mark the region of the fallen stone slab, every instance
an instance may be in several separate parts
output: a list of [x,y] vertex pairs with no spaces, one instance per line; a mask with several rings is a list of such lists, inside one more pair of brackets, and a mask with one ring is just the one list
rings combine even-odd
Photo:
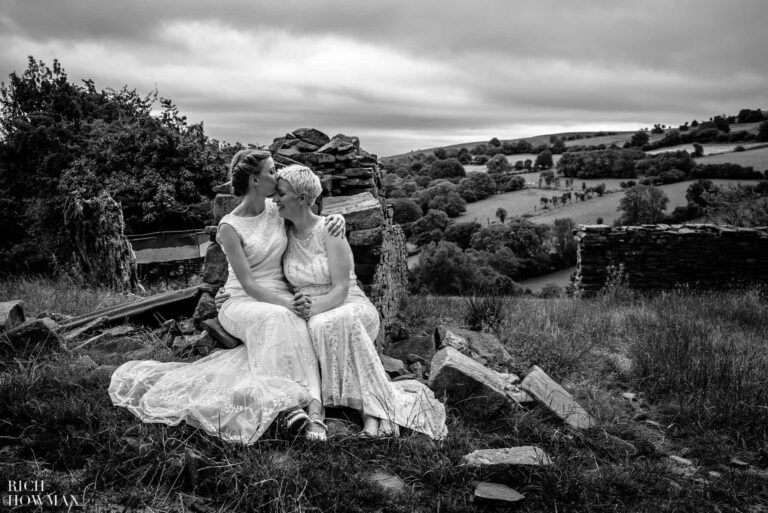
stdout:
[[436,348],[451,347],[487,366],[498,371],[507,371],[512,362],[512,356],[496,336],[491,334],[469,330],[451,326],[440,326],[435,329],[433,336]]
[[20,325],[25,322],[25,317],[23,309],[23,302],[20,300],[13,300],[11,301],[0,302],[0,332],[4,331],[8,331]]
[[522,446],[518,447],[495,449],[483,449],[474,451],[471,453],[462,457],[462,465],[474,467],[501,466],[547,466],[552,464],[551,460],[544,450],[536,446]]
[[388,492],[397,493],[401,491],[405,488],[405,482],[398,476],[383,469],[377,469],[370,475],[370,480],[375,483],[376,483]]
[[406,370],[405,363],[401,360],[394,358],[384,354],[378,354],[381,361],[385,371],[392,376],[396,376],[401,375],[407,372]]
[[483,416],[490,416],[512,404],[505,391],[505,384],[498,373],[486,367],[451,347],[447,347],[437,352],[432,359],[428,384],[438,398],[445,396],[448,402],[463,409],[467,414]]
[[16,327],[11,330],[7,331],[5,335],[10,344],[10,352],[16,354],[27,355],[35,351],[45,352],[50,351],[66,350],[64,340],[58,333],[59,325],[49,317],[27,321]]
[[553,380],[540,368],[534,365],[521,384],[521,388],[546,406],[554,413],[565,421],[569,426],[579,429],[589,428],[595,425],[595,421],[573,398],[566,390]]
[[487,482],[480,482],[476,487],[474,493],[474,501],[481,504],[492,504],[513,503],[524,499],[526,497],[513,489],[505,485]]

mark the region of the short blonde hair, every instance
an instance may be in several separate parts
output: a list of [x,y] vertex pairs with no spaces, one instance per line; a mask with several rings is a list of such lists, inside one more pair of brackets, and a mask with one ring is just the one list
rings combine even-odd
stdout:
[[322,188],[320,180],[316,174],[306,166],[298,165],[290,165],[278,171],[277,176],[278,179],[283,179],[290,184],[293,189],[294,193],[298,196],[306,194],[308,201],[308,205],[311,206],[321,194]]

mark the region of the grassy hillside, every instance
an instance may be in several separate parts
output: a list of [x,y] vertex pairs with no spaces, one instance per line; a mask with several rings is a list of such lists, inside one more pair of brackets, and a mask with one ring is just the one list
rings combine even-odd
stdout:
[[[495,299],[504,315],[492,328],[513,356],[513,370],[522,376],[535,363],[568,389],[599,423],[594,429],[573,431],[539,407],[517,407],[485,419],[466,417],[457,406],[449,407],[449,437],[440,443],[409,433],[397,439],[365,440],[351,434],[334,435],[326,445],[293,440],[277,426],[251,448],[226,444],[186,427],[143,424],[125,410],[112,407],[106,393],[110,373],[91,369],[92,365],[120,363],[132,358],[174,359],[171,353],[148,331],[111,345],[28,359],[0,360],[0,435],[3,441],[1,471],[17,480],[45,479],[48,492],[75,495],[93,508],[154,511],[322,511],[461,512],[484,509],[471,501],[476,482],[489,481],[509,485],[525,495],[517,511],[630,512],[687,511],[756,511],[767,502],[765,461],[759,451],[767,445],[768,361],[763,346],[768,334],[768,305],[757,288],[733,293],[693,293],[679,291],[648,298],[635,297],[620,288],[594,301],[517,299]],[[412,333],[446,322],[462,323],[485,314],[482,305],[461,298],[411,297],[403,316]],[[477,449],[510,447],[535,444],[551,455],[553,466],[505,469],[476,469],[461,465],[462,456]],[[369,478],[378,469],[400,477],[405,485],[399,492],[386,492]],[[76,299],[80,291],[67,285],[27,280],[26,286]],[[23,295],[21,287],[5,282],[0,288],[1,299],[26,298],[30,310],[49,304]],[[745,470],[728,464],[734,457],[747,463]]]
[[[581,190],[581,182],[585,182],[588,187],[604,183],[610,192],[601,197],[596,196],[584,202],[576,201],[567,205],[542,210],[540,198],[562,194],[566,189],[541,189],[533,188],[494,195],[479,201],[467,204],[465,212],[454,220],[458,222],[465,222],[475,220],[483,224],[496,221],[495,212],[500,207],[506,209],[510,217],[521,216],[529,216],[531,221],[550,225],[556,218],[570,217],[578,224],[595,224],[598,217],[603,219],[604,223],[609,224],[619,217],[618,206],[624,194],[619,185],[620,179],[604,179],[588,180],[574,179],[574,190]],[[671,212],[675,207],[686,205],[685,192],[693,181],[686,181],[659,186],[670,199],[666,212]],[[717,184],[722,185],[741,183],[756,183],[756,180],[729,180],[717,179],[712,181]],[[538,173],[523,174],[528,182],[536,182]]]

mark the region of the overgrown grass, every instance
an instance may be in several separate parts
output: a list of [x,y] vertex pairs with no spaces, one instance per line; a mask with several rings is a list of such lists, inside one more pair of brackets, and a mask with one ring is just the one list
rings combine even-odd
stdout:
[[[508,298],[496,332],[515,358],[517,371],[521,376],[535,363],[566,387],[599,421],[598,427],[583,431],[572,431],[540,407],[512,409],[490,420],[470,418],[449,406],[449,437],[440,443],[410,433],[398,439],[366,440],[351,436],[332,437],[326,445],[291,439],[276,423],[257,444],[247,447],[227,444],[184,425],[173,427],[142,423],[125,410],[113,407],[107,395],[109,372],[90,371],[86,353],[98,364],[118,364],[132,357],[120,345],[26,360],[0,360],[0,472],[14,479],[45,479],[55,491],[83,496],[92,505],[150,506],[153,511],[424,511],[458,512],[484,509],[470,499],[478,480],[508,484],[526,496],[518,511],[648,512],[667,511],[747,511],[750,506],[768,503],[765,481],[753,475],[722,466],[732,455],[764,467],[756,452],[768,441],[756,426],[765,424],[766,360],[758,350],[765,343],[768,315],[759,289],[738,293],[698,293],[678,291],[647,298],[617,293],[595,300]],[[547,468],[476,469],[461,465],[461,457],[476,449],[509,447],[538,444],[555,462]],[[463,298],[411,297],[403,313],[412,330],[429,330],[444,322],[463,324],[472,309]],[[614,436],[642,447],[652,436],[666,437],[670,452],[694,459],[699,466],[690,478],[674,472],[664,458],[650,451],[631,458]],[[651,406],[644,411],[665,426],[652,431],[631,419],[638,410],[619,395],[626,389],[644,393]],[[405,489],[397,493],[386,492],[368,478],[378,468],[403,478]],[[140,343],[150,350],[159,343],[148,332]],[[168,359],[171,354],[161,347],[146,358]],[[710,477],[709,470],[719,471],[723,477]],[[736,406],[720,411],[730,401]]]
[[68,279],[57,280],[43,277],[26,277],[0,280],[0,301],[7,301],[19,299],[24,301],[25,311],[35,314],[46,312],[54,312],[62,314],[75,316],[87,313],[99,308],[106,307],[135,300],[138,296],[131,294],[118,293],[104,289],[86,289]]

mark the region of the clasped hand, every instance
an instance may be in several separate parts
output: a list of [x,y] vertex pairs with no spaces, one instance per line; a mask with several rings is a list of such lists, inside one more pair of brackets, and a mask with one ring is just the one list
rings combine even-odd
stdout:
[[[311,315],[311,308],[312,302],[310,298],[300,292],[294,292],[294,296],[292,304],[286,306],[298,316],[307,321]],[[231,296],[221,288],[213,300],[217,311],[220,310],[223,305]]]
[[295,292],[294,297],[293,307],[292,309],[296,315],[300,317],[305,320],[309,319],[311,315],[311,306],[312,304],[311,299],[300,292]]

